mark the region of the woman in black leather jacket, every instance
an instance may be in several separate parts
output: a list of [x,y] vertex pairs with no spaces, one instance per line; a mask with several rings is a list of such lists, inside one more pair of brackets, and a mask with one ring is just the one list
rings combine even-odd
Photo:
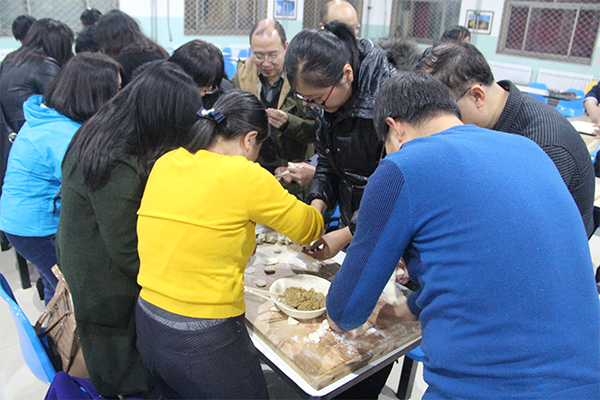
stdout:
[[332,257],[351,241],[357,213],[368,178],[376,168],[384,150],[383,142],[377,138],[373,122],[373,107],[381,86],[385,83],[394,69],[388,60],[386,52],[368,39],[356,39],[351,29],[343,24],[333,21],[320,30],[305,30],[296,35],[289,45],[285,58],[286,74],[297,96],[306,102],[317,116],[317,149],[319,156],[318,165],[305,197],[306,201],[324,213],[339,204],[341,217],[341,229],[327,234],[313,245],[307,253],[318,259],[326,259]]
[[23,103],[32,95],[44,93],[48,85],[64,64],[73,56],[72,47],[74,36],[73,32],[69,26],[53,19],[46,18],[36,21],[30,28],[21,48],[7,55],[0,66],[0,102],[2,106],[8,127],[11,132],[18,132],[24,122],[23,109]]

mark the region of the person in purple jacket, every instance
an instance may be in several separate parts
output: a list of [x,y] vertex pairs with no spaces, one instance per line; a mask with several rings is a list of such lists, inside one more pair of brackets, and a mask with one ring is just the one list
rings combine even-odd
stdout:
[[[385,142],[387,154],[369,180],[360,206],[356,231],[342,266],[336,275],[327,297],[327,309],[330,321],[342,330],[352,330],[363,325],[377,305],[377,320],[400,318],[418,318],[421,322],[424,377],[429,386],[423,399],[597,399],[600,392],[600,307],[586,235],[578,209],[551,160],[536,143],[520,136],[462,124],[459,109],[450,91],[434,78],[422,73],[399,73],[390,78],[381,90],[375,106],[374,122],[378,134]],[[404,258],[411,277],[421,287],[399,306],[381,305],[377,300],[400,258]]]

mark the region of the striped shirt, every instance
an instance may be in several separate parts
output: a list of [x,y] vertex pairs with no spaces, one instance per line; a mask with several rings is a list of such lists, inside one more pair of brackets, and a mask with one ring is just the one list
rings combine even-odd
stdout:
[[567,119],[558,112],[534,97],[522,94],[511,81],[499,81],[499,85],[509,92],[509,96],[503,111],[493,130],[521,135],[537,143],[553,161],[568,189],[575,201],[582,216],[588,237],[593,233],[593,206],[595,186],[594,170],[590,155],[584,141]]

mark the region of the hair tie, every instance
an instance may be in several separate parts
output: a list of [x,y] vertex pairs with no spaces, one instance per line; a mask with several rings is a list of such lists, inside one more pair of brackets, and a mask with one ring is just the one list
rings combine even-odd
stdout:
[[226,118],[222,113],[220,110],[215,110],[214,108],[210,109],[207,109],[203,107],[201,109],[197,111],[197,115],[201,118],[212,120],[218,124],[224,121]]

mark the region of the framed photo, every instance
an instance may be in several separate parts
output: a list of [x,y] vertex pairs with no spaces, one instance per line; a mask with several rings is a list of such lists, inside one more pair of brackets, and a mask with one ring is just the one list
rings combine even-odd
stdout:
[[491,33],[494,11],[467,10],[466,27],[472,32],[490,35]]
[[275,0],[275,6],[274,19],[288,19],[295,20],[297,17],[296,5],[296,0]]

